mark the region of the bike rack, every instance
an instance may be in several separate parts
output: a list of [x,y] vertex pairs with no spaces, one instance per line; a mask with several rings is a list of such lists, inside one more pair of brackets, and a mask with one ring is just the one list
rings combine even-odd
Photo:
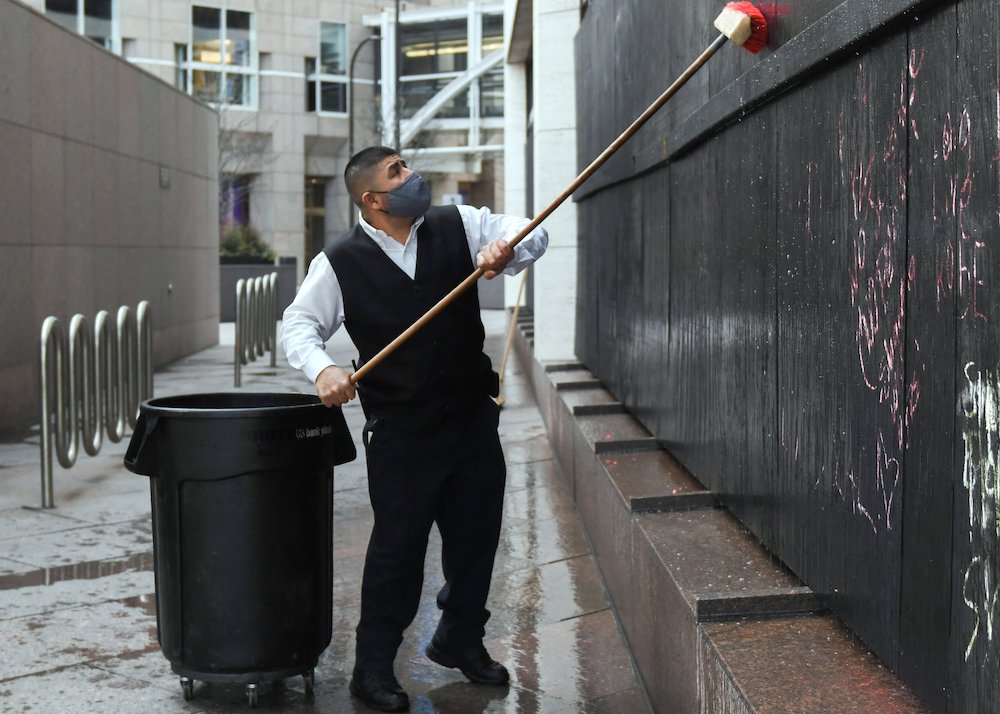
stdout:
[[277,286],[278,276],[275,271],[266,276],[238,280],[236,286],[236,304],[234,354],[234,387],[241,387],[241,367],[269,350],[271,354],[270,367],[276,367],[277,303]]
[[84,452],[94,457],[102,448],[104,432],[113,444],[123,439],[126,426],[135,427],[140,402],[153,396],[152,341],[148,301],[141,301],[136,308],[134,319],[129,306],[120,306],[114,324],[110,323],[108,312],[102,310],[95,316],[93,332],[83,314],[75,314],[70,321],[68,340],[60,321],[52,315],[43,321],[40,340],[41,462],[42,508],[54,508],[52,462],[53,441],[59,464],[68,470],[76,463],[82,438]]

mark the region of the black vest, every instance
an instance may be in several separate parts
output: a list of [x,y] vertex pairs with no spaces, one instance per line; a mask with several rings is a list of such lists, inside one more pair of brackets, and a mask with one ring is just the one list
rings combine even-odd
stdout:
[[[331,243],[325,251],[342,288],[346,328],[358,350],[363,365],[474,271],[462,218],[455,206],[431,207],[417,231],[417,264],[415,278],[411,280],[358,225]],[[373,414],[406,429],[419,431],[432,429],[449,413],[461,415],[480,404],[487,395],[498,395],[497,377],[488,358],[483,352],[484,330],[480,316],[477,290],[473,286],[364,377],[358,385],[363,408],[370,418]]]

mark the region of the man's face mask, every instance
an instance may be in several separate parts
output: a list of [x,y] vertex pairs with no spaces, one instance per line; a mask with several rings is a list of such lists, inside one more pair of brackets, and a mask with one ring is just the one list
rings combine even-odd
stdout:
[[413,171],[408,179],[402,184],[386,192],[372,191],[376,193],[384,193],[388,195],[389,208],[386,212],[390,215],[401,217],[413,217],[422,216],[429,208],[431,204],[429,188],[423,179],[417,172]]

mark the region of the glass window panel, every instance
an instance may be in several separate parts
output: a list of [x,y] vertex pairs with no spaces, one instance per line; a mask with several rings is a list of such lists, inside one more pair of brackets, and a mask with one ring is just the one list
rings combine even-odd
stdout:
[[213,103],[218,103],[220,98],[221,76],[220,72],[200,70],[194,70],[192,73],[192,94],[200,100]]
[[[411,118],[415,113],[432,99],[450,80],[446,79],[439,80],[423,80],[412,82],[406,82],[401,85],[401,114],[403,118]],[[469,118],[468,90],[465,90],[448,102],[437,115],[438,117],[451,118]]]
[[221,9],[192,6],[192,61],[217,64],[221,63]]
[[467,24],[465,19],[460,19],[424,24],[403,26],[401,31],[402,75],[426,74],[443,72],[464,71],[467,67],[468,50],[467,45]]
[[226,15],[226,50],[225,59],[227,64],[242,66],[251,66],[251,13],[227,10]]
[[322,74],[341,75],[346,74],[346,63],[345,59],[346,45],[346,26],[339,23],[329,23],[321,22],[320,54],[320,70]]
[[226,74],[226,92],[224,101],[229,104],[243,106],[251,106],[251,94],[252,76],[233,73]]
[[338,82],[321,82],[321,111],[342,113],[346,112],[346,84]]
[[306,204],[306,209],[325,208],[325,198],[326,178],[320,177],[309,177],[306,182]]
[[181,90],[187,92],[187,45],[175,44],[175,62],[177,69],[175,79],[175,86]]
[[480,104],[482,117],[503,117],[503,69],[495,69],[486,73],[480,80]]
[[483,27],[482,50],[484,55],[489,53],[503,46],[503,19],[502,15],[483,15]]
[[84,35],[107,49],[111,49],[112,41],[112,0],[85,0],[84,11]]
[[315,73],[315,58],[309,57],[305,57],[305,74],[307,79],[306,84],[306,112],[316,112],[316,93],[317,91],[316,82],[312,79]]
[[77,0],[46,0],[45,7],[46,14],[61,25],[74,32],[77,31]]

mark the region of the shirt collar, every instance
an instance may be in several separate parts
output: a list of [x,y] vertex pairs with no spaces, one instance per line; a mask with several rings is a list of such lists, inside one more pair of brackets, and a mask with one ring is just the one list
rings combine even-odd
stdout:
[[[358,216],[359,225],[368,236],[385,250],[388,246],[399,246],[398,242],[385,232],[370,225],[359,211]],[[417,229],[421,226],[424,221],[424,216],[420,216],[414,222],[411,228],[406,242],[402,248],[408,246],[415,235]]]

